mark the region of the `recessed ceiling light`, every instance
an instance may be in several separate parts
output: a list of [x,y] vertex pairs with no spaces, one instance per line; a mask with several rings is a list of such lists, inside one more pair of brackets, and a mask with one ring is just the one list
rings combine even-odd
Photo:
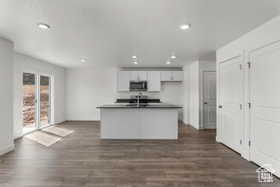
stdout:
[[139,63],[136,61],[132,62],[136,65]]
[[136,59],[138,57],[136,56],[132,56],[133,59]]
[[38,23],[37,25],[40,29],[45,30],[49,30],[50,29],[50,25],[43,23]]
[[171,64],[171,61],[167,61],[166,63],[167,65]]
[[186,30],[190,29],[191,25],[189,24],[182,24],[184,25],[180,25],[180,29],[182,30]]
[[86,62],[86,59],[81,59],[82,64],[83,63]]
[[174,59],[176,59],[176,57],[177,56],[173,55],[169,58]]

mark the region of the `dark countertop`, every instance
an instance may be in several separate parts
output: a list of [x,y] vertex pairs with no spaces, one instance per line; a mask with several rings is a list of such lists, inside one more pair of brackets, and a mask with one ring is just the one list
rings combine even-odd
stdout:
[[135,109],[139,108],[144,109],[179,109],[183,108],[183,107],[175,105],[163,103],[155,103],[143,105],[142,103],[140,106],[138,106],[134,104],[122,104],[116,103],[118,104],[113,104],[103,105],[96,108],[106,108],[111,109],[109,108],[114,109],[128,109],[132,108],[132,109],[136,108]]

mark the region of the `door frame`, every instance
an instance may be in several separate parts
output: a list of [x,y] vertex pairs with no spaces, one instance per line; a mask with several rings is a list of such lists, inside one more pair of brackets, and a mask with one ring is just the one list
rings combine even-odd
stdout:
[[[38,129],[42,129],[52,125],[54,124],[53,121],[54,117],[53,119],[54,114],[53,107],[54,102],[53,101],[53,89],[53,76],[49,74],[43,73],[38,73],[38,86],[37,84],[38,90],[38,96],[37,100],[38,106]],[[49,101],[50,109],[49,113],[50,117],[49,122],[47,125],[41,126],[40,121],[41,121],[40,112],[41,108],[40,107],[40,77],[42,76],[49,77]]]
[[[27,134],[32,132],[38,129],[39,124],[38,123],[39,119],[38,121],[38,93],[39,95],[38,90],[38,83],[39,79],[38,78],[38,74],[34,71],[26,69],[21,72],[21,112],[23,109],[23,74],[25,73],[34,74],[35,76],[35,117],[34,115],[35,119],[35,125],[34,129],[24,133],[22,134]],[[21,116],[22,129],[24,128],[23,125],[23,113]]]
[[222,105],[221,80],[221,65],[235,59],[240,58],[241,58],[240,69],[242,72],[242,90],[241,109],[241,123],[242,125],[240,135],[241,140],[239,148],[234,150],[241,154],[242,158],[249,159],[246,148],[247,143],[246,136],[246,124],[245,120],[248,109],[248,106],[246,102],[246,98],[248,97],[248,92],[247,94],[246,89],[248,86],[247,68],[247,63],[248,59],[246,57],[247,55],[245,51],[243,51],[241,52],[223,60],[224,61],[217,62],[217,107],[216,105],[217,111],[217,130],[216,141],[225,145],[224,140],[224,138],[222,134],[223,130],[222,116],[223,112],[222,108],[219,108],[220,105]]
[[[201,70],[200,74],[201,79],[200,84],[201,84],[200,89],[201,89],[200,96],[200,126],[199,124],[200,128],[201,129],[205,129],[204,118],[204,81],[205,73],[208,72],[215,72],[216,74],[216,82],[217,80],[217,72],[214,70]],[[217,118],[216,121],[216,126],[215,130],[217,127]],[[217,90],[217,83],[216,85],[216,92]],[[216,98],[216,104],[217,102],[217,96]],[[216,115],[217,113],[217,108],[216,110]]]
[[[50,126],[54,125],[54,83],[54,79],[53,75],[46,73],[37,72],[33,70],[27,69],[23,69],[21,72],[21,86],[23,86],[23,74],[26,73],[34,74],[35,76],[35,104],[36,102],[35,111],[35,126],[34,130],[29,131],[25,133],[22,132],[22,135],[25,135],[33,132],[40,129],[46,128]],[[50,78],[50,85],[49,89],[50,93],[50,120],[49,124],[42,126],[40,126],[40,76],[46,76]],[[23,91],[21,88],[21,110],[22,112],[23,104]],[[22,127],[23,129],[23,117],[21,114],[21,119]]]

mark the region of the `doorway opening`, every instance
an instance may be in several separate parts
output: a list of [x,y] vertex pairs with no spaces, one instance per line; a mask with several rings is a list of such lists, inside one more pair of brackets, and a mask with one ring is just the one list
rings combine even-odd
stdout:
[[202,97],[202,109],[203,107],[202,114],[202,128],[205,129],[216,129],[216,72],[214,71],[203,71],[203,83],[202,87],[203,91]]

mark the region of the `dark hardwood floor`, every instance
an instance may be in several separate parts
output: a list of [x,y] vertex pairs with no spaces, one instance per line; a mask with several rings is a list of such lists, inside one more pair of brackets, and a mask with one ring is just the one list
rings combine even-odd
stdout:
[[215,131],[211,130],[199,131],[187,126],[180,126],[180,131],[179,140],[175,141],[143,141],[137,140],[127,141],[99,140],[99,124],[95,122],[67,122],[60,126],[76,131],[61,141],[48,148],[31,141],[25,138],[17,140],[15,151],[0,157],[0,187],[93,187],[98,186],[109,187],[113,186],[128,187],[136,186],[141,187],[149,186],[154,187],[174,186],[179,187],[259,187],[267,186],[272,187],[280,186],[279,180],[271,184],[261,184],[257,183],[257,176],[255,172],[257,166],[243,159],[237,154],[223,145],[215,143]]

